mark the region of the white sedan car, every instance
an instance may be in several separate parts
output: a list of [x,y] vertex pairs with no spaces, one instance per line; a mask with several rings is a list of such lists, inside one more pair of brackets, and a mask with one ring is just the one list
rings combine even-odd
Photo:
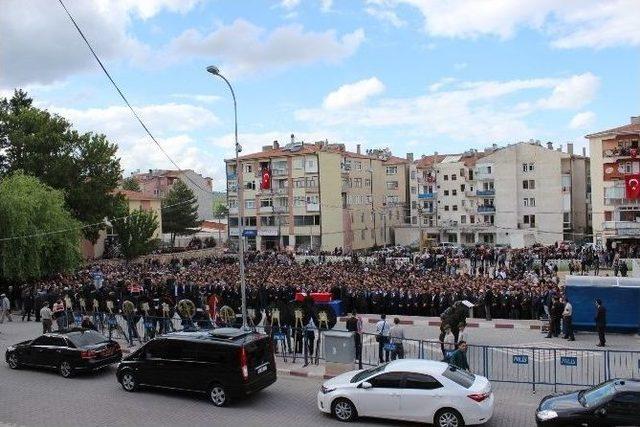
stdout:
[[490,383],[487,379],[456,368],[443,362],[418,359],[404,359],[395,361],[366,370],[346,372],[325,382],[318,393],[318,407],[320,411],[333,414],[340,421],[353,421],[357,416],[362,416],[431,423],[439,427],[453,427],[486,423],[493,415],[494,399]]

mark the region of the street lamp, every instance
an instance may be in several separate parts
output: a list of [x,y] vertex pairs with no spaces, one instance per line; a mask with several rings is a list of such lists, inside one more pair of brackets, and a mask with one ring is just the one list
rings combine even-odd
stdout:
[[235,149],[236,171],[236,175],[238,199],[238,250],[241,290],[242,330],[248,330],[247,321],[246,292],[245,267],[244,263],[243,220],[242,192],[243,188],[240,181],[240,168],[239,153],[242,149],[238,141],[238,133],[237,106],[235,94],[232,86],[228,80],[221,74],[219,68],[212,65],[205,68],[208,72],[223,79],[228,86],[232,95],[234,107],[235,137]]

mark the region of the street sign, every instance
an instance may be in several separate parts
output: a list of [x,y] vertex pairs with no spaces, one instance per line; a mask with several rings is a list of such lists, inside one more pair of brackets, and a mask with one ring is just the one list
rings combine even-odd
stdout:
[[515,364],[527,364],[529,363],[529,359],[528,355],[513,355],[512,358],[512,362]]
[[257,235],[257,230],[253,229],[255,230],[248,229],[250,230],[243,230],[243,237],[256,237]]
[[577,366],[577,357],[562,356],[560,359],[560,364],[564,366]]

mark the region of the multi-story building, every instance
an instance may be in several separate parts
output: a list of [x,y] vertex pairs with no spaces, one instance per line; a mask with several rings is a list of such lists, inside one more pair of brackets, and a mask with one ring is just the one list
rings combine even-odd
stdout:
[[198,220],[213,220],[213,202],[212,179],[204,176],[190,169],[180,170],[157,170],[149,169],[148,173],[135,173],[131,175],[138,183],[142,192],[146,194],[161,198],[165,197],[172,187],[175,182],[179,179],[191,189],[196,197],[198,206]]
[[589,227],[588,182],[589,159],[584,156],[573,155],[573,145],[569,144],[567,153],[555,150],[549,142],[546,148],[537,142],[526,142],[499,148],[495,145],[480,152],[473,150],[458,154],[424,156],[415,163],[415,177],[411,175],[410,188],[416,187],[416,196],[411,189],[411,226],[399,227],[396,231],[399,243],[416,245],[419,241],[446,242],[461,244],[507,244],[518,248],[538,242],[548,244],[569,239],[573,240],[583,236]]
[[[292,142],[281,148],[277,141],[260,152],[240,156],[240,170],[236,170],[235,158],[226,160],[230,242],[237,241],[239,230],[239,217],[243,218],[244,235],[250,247],[265,249],[290,247],[302,250],[309,249],[331,251],[339,247],[348,252],[393,243],[393,228],[406,220],[407,182],[411,160],[394,157],[386,150],[371,150],[362,155],[359,145],[355,153],[346,151],[344,145],[319,142],[312,144],[294,142],[292,134]],[[267,170],[268,189],[261,184]],[[237,189],[237,182],[241,183],[241,188]]]
[[627,194],[627,182],[632,189],[638,184],[632,181],[639,178],[640,172],[640,117],[631,117],[630,124],[587,135],[590,144],[594,242],[609,246],[628,243],[637,243],[640,238],[640,201],[635,194]]

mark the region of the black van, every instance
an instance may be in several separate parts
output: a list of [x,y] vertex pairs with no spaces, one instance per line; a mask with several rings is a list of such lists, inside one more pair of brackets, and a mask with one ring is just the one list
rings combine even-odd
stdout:
[[117,378],[125,390],[131,392],[137,390],[139,386],[148,386],[169,389],[207,393],[213,404],[217,406],[225,406],[230,399],[245,396],[267,387],[276,381],[276,367],[270,338],[265,335],[233,328],[221,328],[210,331],[188,332],[177,332],[164,335],[150,341],[122,361],[117,370]]

